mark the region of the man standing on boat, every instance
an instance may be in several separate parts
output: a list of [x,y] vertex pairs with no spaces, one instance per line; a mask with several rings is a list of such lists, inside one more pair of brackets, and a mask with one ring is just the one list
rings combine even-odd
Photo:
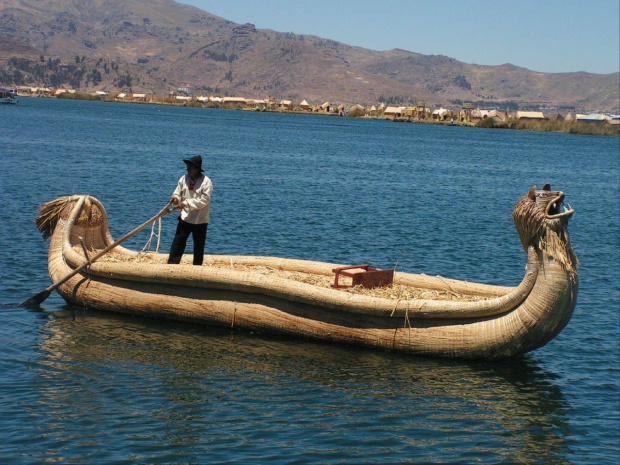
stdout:
[[175,235],[171,247],[168,264],[179,264],[185,249],[188,237],[192,235],[194,248],[193,265],[202,265],[203,261],[209,218],[211,197],[213,188],[211,180],[203,173],[201,156],[196,156],[183,160],[187,168],[187,174],[182,176],[179,180],[176,188],[172,195],[170,203],[179,207],[181,210]]

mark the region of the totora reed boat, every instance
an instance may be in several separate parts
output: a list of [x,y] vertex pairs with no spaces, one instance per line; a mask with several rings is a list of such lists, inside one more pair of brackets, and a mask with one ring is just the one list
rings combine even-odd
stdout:
[[[569,242],[567,224],[574,211],[563,206],[564,193],[545,185],[542,190],[532,189],[519,200],[513,211],[513,217],[527,257],[525,275],[517,287],[503,287],[400,272],[390,274],[393,282],[384,287],[367,288],[360,285],[334,289],[335,270],[343,265],[293,259],[253,256],[206,256],[204,266],[192,266],[186,257],[180,265],[168,265],[164,254],[135,252],[118,245],[107,251],[113,243],[105,210],[99,201],[89,196],[64,197],[41,206],[36,222],[45,237],[51,237],[48,264],[53,286],[68,303],[94,309],[165,318],[384,349],[432,357],[494,360],[517,356],[545,345],[565,327],[571,317],[576,301],[578,281],[577,258]],[[340,284],[349,277],[353,283],[358,275],[371,276],[375,270],[367,267],[339,271]]]

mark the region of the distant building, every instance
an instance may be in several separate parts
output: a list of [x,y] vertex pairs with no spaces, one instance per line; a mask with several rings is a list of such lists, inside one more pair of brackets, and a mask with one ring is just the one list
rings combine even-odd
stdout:
[[543,113],[538,111],[518,111],[514,113],[514,118],[518,120],[544,120],[546,119]]
[[473,121],[477,121],[488,118],[491,110],[476,109],[471,112],[471,120]]
[[407,107],[405,107],[388,106],[384,111],[383,113],[386,118],[398,118],[402,116],[406,108]]
[[193,96],[194,92],[194,90],[192,86],[186,85],[188,86],[183,86],[178,88],[177,90],[177,94],[183,95],[186,96]]
[[268,99],[254,99],[250,102],[249,98],[247,102],[246,103],[251,104],[255,107],[253,108],[261,109],[265,109],[269,107],[270,103]]
[[592,123],[603,123],[611,119],[612,118],[608,116],[603,114],[596,113],[592,113],[587,115],[579,114],[576,115],[576,120],[581,122]]
[[283,110],[292,110],[293,108],[293,102],[290,100],[281,100],[279,104],[279,108]]
[[448,119],[452,116],[452,112],[449,110],[442,107],[440,107],[440,108],[433,111],[431,115],[433,120],[442,121],[444,121]]
[[224,105],[234,106],[237,105],[245,105],[247,102],[245,98],[241,97],[223,97],[221,103]]
[[472,115],[474,108],[473,104],[471,103],[466,103],[462,108],[459,113],[459,119],[464,122],[466,121],[471,123],[472,119]]
[[402,116],[408,117],[410,119],[417,115],[417,107],[415,106],[407,106],[409,107],[404,107],[402,111]]
[[499,123],[506,122],[507,118],[507,112],[497,110],[493,110],[489,112],[488,117],[493,119],[494,123]]
[[430,110],[431,109],[427,109],[426,106],[425,102],[417,102],[416,109],[417,117],[422,119],[426,118],[428,112],[429,114]]

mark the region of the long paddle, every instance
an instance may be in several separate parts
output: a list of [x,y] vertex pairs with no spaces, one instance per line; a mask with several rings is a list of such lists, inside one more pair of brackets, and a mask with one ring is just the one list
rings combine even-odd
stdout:
[[125,241],[158,219],[161,218],[178,209],[178,207],[170,208],[172,204],[168,203],[162,210],[153,217],[113,243],[92,257],[85,263],[78,267],[54,284],[19,304],[19,306],[34,306],[38,305],[48,298],[52,291],[80,272],[85,268],[100,258],[111,250]]

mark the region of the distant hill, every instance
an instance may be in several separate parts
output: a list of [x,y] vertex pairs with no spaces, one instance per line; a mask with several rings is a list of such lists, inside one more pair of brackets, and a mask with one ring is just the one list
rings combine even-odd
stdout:
[[63,86],[92,90],[166,93],[189,85],[198,93],[263,98],[267,96],[296,101],[374,104],[403,104],[425,101],[427,105],[457,106],[466,101],[485,106],[532,108],[547,107],[563,110],[619,112],[620,73],[603,75],[586,73],[541,73],[511,65],[483,66],[464,63],[444,56],[424,55],[403,50],[374,51],[313,36],[256,29],[252,24],[236,24],[193,7],[165,0],[0,0],[0,82],[4,84]]

